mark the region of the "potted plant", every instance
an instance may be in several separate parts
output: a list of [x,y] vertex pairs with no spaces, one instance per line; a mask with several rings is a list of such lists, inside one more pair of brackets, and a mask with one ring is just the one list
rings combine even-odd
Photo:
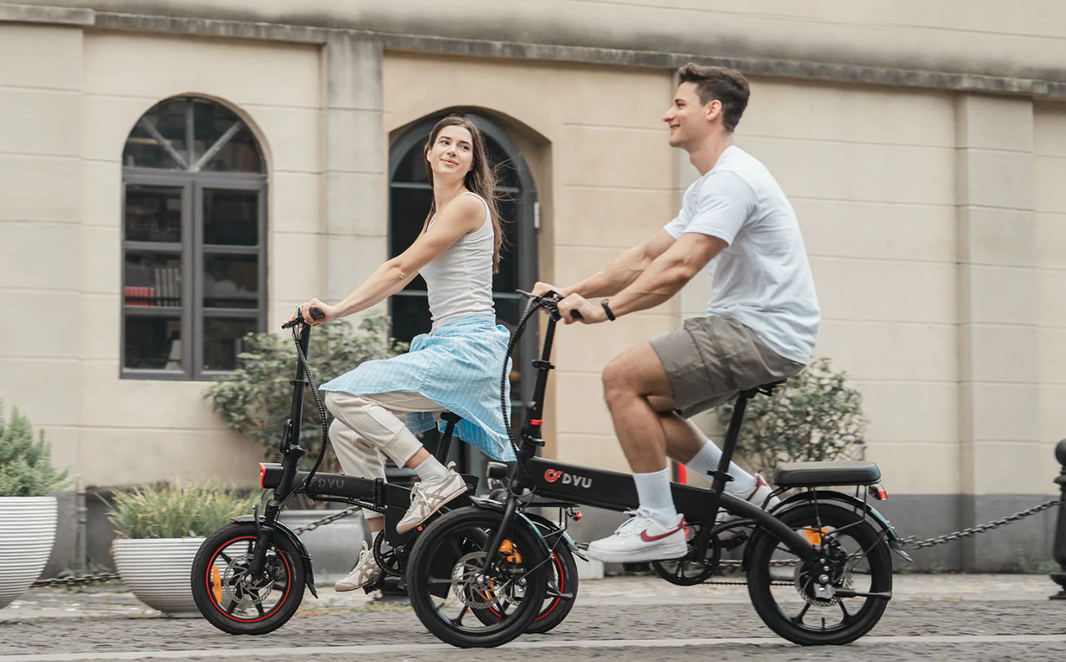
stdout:
[[235,516],[250,513],[254,496],[245,496],[232,489],[204,487],[163,485],[145,487],[115,494],[109,504],[108,517],[119,536],[112,544],[111,553],[121,579],[135,596],[150,607],[175,616],[200,615],[193,600],[189,578],[194,557],[205,537]]
[[38,441],[34,441],[32,424],[14,408],[10,422],[5,422],[3,405],[0,401],[0,608],[4,607],[30,587],[43,570],[51,554],[56,534],[57,516],[57,501],[53,494],[67,483],[67,471],[58,472],[51,463],[50,448],[41,431]]

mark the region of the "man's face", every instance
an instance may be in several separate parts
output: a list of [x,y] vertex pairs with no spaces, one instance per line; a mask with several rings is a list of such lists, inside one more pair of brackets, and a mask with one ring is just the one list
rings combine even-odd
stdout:
[[708,134],[711,127],[710,121],[714,115],[714,106],[720,106],[719,102],[713,100],[706,105],[701,104],[695,83],[685,82],[680,85],[676,93],[671,107],[667,110],[662,119],[670,128],[669,144],[674,147],[686,149],[690,146],[696,145]]

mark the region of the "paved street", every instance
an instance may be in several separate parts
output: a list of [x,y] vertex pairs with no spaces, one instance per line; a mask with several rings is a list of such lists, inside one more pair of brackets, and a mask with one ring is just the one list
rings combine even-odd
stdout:
[[[775,637],[761,622],[749,604],[745,588],[729,586],[676,587],[651,577],[627,577],[583,582],[578,604],[567,620],[549,635],[524,637],[508,646],[525,661],[606,658],[621,660],[771,660],[1056,660],[1066,659],[1066,602],[1047,600],[1054,587],[1045,576],[896,575],[895,597],[880,624],[869,636],[847,647],[824,649],[800,648]],[[324,590],[320,601],[309,597],[293,621],[271,635],[255,638],[226,636],[198,618],[178,619],[164,617],[138,603],[132,595],[100,588],[84,594],[57,589],[38,589],[0,612],[0,662],[165,659],[200,660],[275,660],[311,655],[324,660],[353,660],[369,654],[384,662],[407,660],[500,660],[500,650],[461,651],[440,644],[428,634],[405,604],[372,602],[367,596],[340,595]]]

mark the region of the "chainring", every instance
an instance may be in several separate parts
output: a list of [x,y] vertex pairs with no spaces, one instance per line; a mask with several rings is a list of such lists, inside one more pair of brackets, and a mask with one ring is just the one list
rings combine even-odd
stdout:
[[373,545],[373,555],[378,565],[384,572],[387,576],[400,577],[403,575],[402,565],[400,555],[395,548],[384,549],[385,539],[384,531],[376,536]]
[[704,559],[695,560],[696,548],[694,541],[698,534],[699,525],[692,524],[688,545],[689,554],[680,559],[676,559],[652,562],[651,566],[659,577],[670,583],[681,586],[692,586],[705,582],[718,571],[722,553],[722,543],[717,537],[712,535],[708,542],[708,546]]

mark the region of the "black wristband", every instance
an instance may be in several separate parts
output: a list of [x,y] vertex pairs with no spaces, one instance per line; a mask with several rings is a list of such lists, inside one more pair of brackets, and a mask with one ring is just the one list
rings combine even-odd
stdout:
[[608,299],[601,300],[601,304],[607,316],[610,321],[615,321],[616,317],[611,310],[608,303]]

